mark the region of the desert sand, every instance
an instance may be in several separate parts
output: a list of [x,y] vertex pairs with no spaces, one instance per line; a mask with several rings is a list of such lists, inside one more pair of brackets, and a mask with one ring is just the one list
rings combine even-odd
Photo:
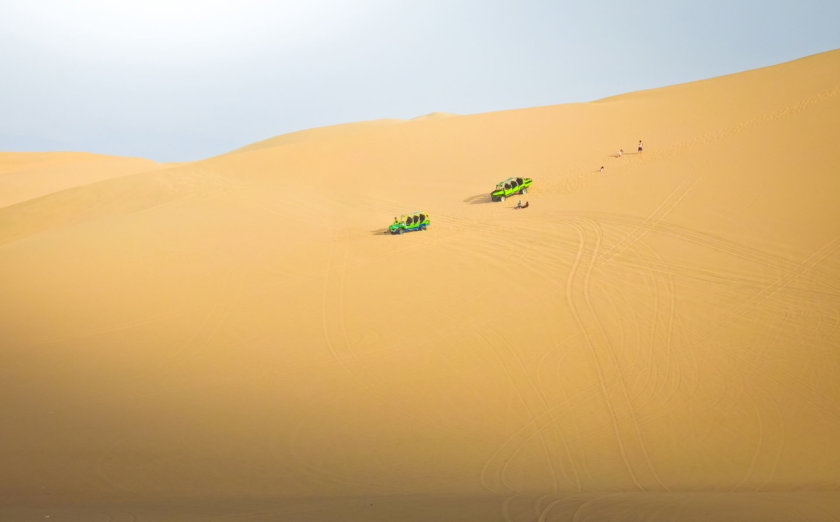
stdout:
[[[187,164],[166,166],[129,158],[93,168],[61,155],[0,153],[0,333],[0,452],[0,520],[226,520],[363,521],[840,520],[840,65],[838,50],[781,65],[590,102],[481,114],[365,122],[302,131]],[[416,209],[431,214],[430,230],[395,236],[383,233],[394,217]],[[528,195],[491,204],[488,192],[508,176],[533,177]],[[530,202],[528,210],[513,210],[519,198]]]
[[177,163],[159,163],[143,158],[136,158],[79,152],[0,152],[0,208],[50,194],[57,191],[116,177],[177,166]]

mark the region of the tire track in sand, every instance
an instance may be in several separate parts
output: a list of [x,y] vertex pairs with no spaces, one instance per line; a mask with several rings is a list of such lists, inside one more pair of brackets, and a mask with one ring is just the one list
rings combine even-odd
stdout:
[[[372,389],[374,384],[371,379],[366,379],[355,371],[350,363],[355,355],[346,329],[345,314],[345,284],[350,251],[347,231],[334,233],[331,239],[323,278],[322,307],[322,329],[324,341],[332,357],[360,389]],[[359,480],[330,470],[321,465],[312,464],[311,459],[306,458],[300,448],[302,433],[307,425],[324,414],[329,405],[325,405],[320,408],[312,411],[300,421],[288,436],[287,448],[291,456],[314,477],[332,484],[347,486],[359,486]],[[371,481],[367,479],[364,484],[384,493],[393,492],[394,488],[385,483]]]
[[[553,465],[556,460],[560,472],[567,483],[572,484],[579,492],[582,488],[580,474],[565,436],[558,424],[562,419],[556,414],[563,406],[551,406],[543,390],[538,371],[536,376],[531,376],[522,360],[510,342],[506,341],[505,345],[515,362],[509,363],[491,339],[481,334],[485,343],[491,347],[499,358],[508,377],[515,389],[520,400],[529,411],[529,420],[503,441],[485,462],[480,473],[480,481],[483,488],[493,493],[501,493],[498,487],[504,487],[511,491],[516,489],[505,481],[506,469],[531,439],[539,437],[551,470],[554,492],[559,490],[559,477]],[[517,263],[549,280],[553,280],[554,274],[536,263],[532,266],[528,266],[524,259],[518,258]],[[555,435],[566,456],[569,465],[564,465],[562,459],[554,459],[551,449],[559,446],[554,440]],[[531,402],[536,401],[536,406],[532,407],[527,399],[526,395],[532,397]],[[548,351],[542,358],[540,364],[552,352]]]
[[[505,488],[511,492],[515,492],[516,488],[505,480],[505,470],[531,436],[528,432],[536,432],[539,425],[539,414],[535,413],[517,381],[516,377],[493,342],[482,332],[478,333],[486,345],[490,347],[497,356],[508,379],[515,392],[518,399],[526,409],[529,417],[528,421],[524,424],[502,443],[484,465],[480,477],[481,484],[487,490],[495,494],[502,493],[499,489],[490,485],[488,477],[492,463],[505,451],[506,455],[500,458],[501,462],[497,465],[493,474],[499,487]],[[554,490],[558,489],[557,477],[550,450],[544,438],[540,437],[541,446],[551,470]]]
[[595,259],[595,264],[600,265],[607,262],[625,249],[627,245],[631,245],[639,240],[646,234],[648,230],[654,227],[671,212],[684,199],[697,183],[699,179],[691,177],[685,177],[681,183],[674,188],[646,218],[628,234],[616,244]]
[[[349,343],[344,324],[343,307],[344,282],[346,274],[346,267],[349,254],[349,249],[342,241],[341,264],[335,275],[334,259],[336,259],[340,239],[335,233],[331,238],[324,278],[322,298],[322,319],[323,337],[328,349],[335,360],[347,370],[351,372],[345,360],[353,354],[349,348]],[[333,330],[338,330],[339,343],[333,341]],[[337,279],[337,293],[333,296],[332,287]],[[335,324],[331,324],[330,316],[334,313],[337,318]]]
[[[332,234],[323,275],[323,284],[321,300],[321,325],[325,345],[332,358],[342,369],[357,389],[364,390],[380,400],[384,406],[391,404],[389,395],[379,390],[377,386],[385,382],[372,373],[362,375],[353,364],[361,354],[356,352],[347,330],[346,317],[346,283],[350,259],[352,234],[348,229]],[[307,427],[315,424],[318,419],[327,415],[327,411],[337,400],[310,411],[297,423],[291,432],[286,434],[286,452],[314,478],[333,484],[345,486],[364,486],[372,489],[379,494],[390,494],[403,492],[399,484],[379,480],[367,472],[364,477],[357,477],[328,469],[326,463],[316,463],[314,459],[306,455],[301,446]],[[409,412],[396,413],[409,422],[413,421]],[[278,461],[282,458],[279,448],[274,448],[272,452]],[[382,390],[388,386],[381,386]]]
[[590,265],[588,269],[584,287],[584,294],[586,302],[599,329],[602,333],[610,360],[616,372],[627,412],[631,420],[633,430],[644,461],[654,479],[665,491],[670,490],[661,480],[650,458],[639,424],[635,409],[630,399],[625,377],[606,331],[601,320],[600,314],[596,313],[595,309],[591,302],[591,291],[590,276],[596,262],[600,248],[602,236],[599,223],[582,219],[581,223],[590,225],[595,233],[596,242]]
[[799,263],[794,269],[783,275],[737,306],[730,313],[741,317],[749,313],[749,308],[756,303],[766,301],[789,285],[796,279],[820,264],[823,260],[830,256],[840,245],[840,237],[835,237],[823,245]]
[[[635,411],[628,392],[625,377],[612,347],[611,342],[594,304],[591,292],[593,271],[597,262],[601,246],[601,232],[598,223],[580,219],[575,224],[581,243],[581,247],[576,257],[575,270],[570,273],[567,289],[567,300],[576,322],[583,333],[595,363],[599,381],[623,462],[633,483],[642,491],[647,490],[639,476],[639,470],[632,465],[631,458],[623,432],[629,429],[633,434],[631,440],[635,443],[639,455],[653,480],[664,490],[668,489],[658,475],[646,447]],[[575,304],[574,287],[577,272],[581,265],[581,259],[587,250],[587,227],[591,229],[594,242],[581,284],[586,311],[589,317],[588,326],[581,316],[581,308]],[[607,372],[614,378],[619,389],[618,405],[622,406],[621,410],[629,419],[629,426],[622,430],[622,423],[628,422],[619,420],[616,401],[612,398],[607,385]]]
[[[595,363],[599,384],[610,418],[622,461],[632,481],[639,490],[644,490],[635,473],[630,463],[620,430],[617,417],[607,387],[602,363],[598,355],[598,350],[596,344],[581,317],[573,295],[573,289],[586,247],[586,237],[584,228],[578,224],[574,223],[579,239],[579,248],[567,279],[566,296],[568,306],[576,323],[584,338]],[[592,263],[584,276],[584,286],[588,285],[588,278],[591,273]],[[593,254],[593,262],[595,257]]]
[[[364,389],[370,387],[370,383],[357,374],[348,362],[354,355],[351,348],[344,321],[344,284],[349,256],[349,247],[346,243],[346,233],[335,232],[331,237],[324,270],[321,303],[321,323],[324,342],[332,358],[353,381],[357,385]],[[285,437],[285,453],[281,451],[279,442],[272,443],[270,452],[275,460],[281,461],[285,458],[291,457],[303,471],[313,479],[323,483],[348,487],[357,486],[361,483],[383,494],[394,492],[388,484],[346,476],[346,474],[330,470],[325,463],[316,463],[306,455],[301,447],[305,429],[319,419],[325,417],[332,402],[310,410],[301,418],[290,432],[277,433],[272,439],[278,441]]]
[[[551,407],[537,380],[531,377],[523,361],[509,341],[504,343],[515,362],[516,370],[512,369],[505,361],[499,349],[493,348],[500,360],[520,399],[526,407],[531,418],[527,424],[529,426],[533,425],[533,430],[522,439],[503,463],[500,470],[500,480],[504,484],[504,476],[508,467],[532,437],[539,437],[541,445],[546,456],[546,460],[552,479],[552,492],[556,495],[560,488],[558,472],[555,466],[555,461],[567,483],[574,483],[581,489],[580,479],[565,438],[561,433],[557,433],[561,445],[564,449],[572,469],[573,477],[569,473],[561,459],[555,457],[556,444],[552,444],[551,436],[556,420],[552,412],[556,409]],[[531,408],[527,395],[536,397],[536,406]],[[492,346],[491,341],[482,334],[485,340]],[[504,338],[503,334],[496,332],[500,338]],[[517,380],[523,381],[517,385]],[[529,394],[530,389],[533,393]]]

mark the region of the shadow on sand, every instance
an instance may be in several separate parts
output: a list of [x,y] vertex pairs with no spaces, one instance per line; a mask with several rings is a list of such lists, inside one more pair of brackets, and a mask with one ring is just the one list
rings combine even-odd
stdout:
[[471,204],[478,204],[491,203],[492,201],[490,195],[487,193],[482,193],[468,198],[462,201]]

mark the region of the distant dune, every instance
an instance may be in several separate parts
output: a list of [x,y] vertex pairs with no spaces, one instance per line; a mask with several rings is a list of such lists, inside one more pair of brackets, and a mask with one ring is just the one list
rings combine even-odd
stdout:
[[362,133],[373,127],[393,125],[405,121],[398,119],[386,119],[357,122],[334,125],[294,132],[266,139],[235,150],[232,152],[249,152],[262,149],[293,145],[310,141],[314,142],[323,143],[334,140],[339,140]]
[[162,164],[143,158],[132,158],[80,152],[0,152],[0,207],[6,206],[52,193],[60,190],[133,173],[155,170],[171,166],[174,164]]
[[[3,465],[0,469],[0,520],[227,520],[364,521],[837,520],[840,516],[840,177],[837,165],[840,115],[840,50],[771,67],[585,103],[469,115],[355,123],[291,133],[200,161],[163,168],[148,160],[68,153],[0,153],[0,371]],[[396,236],[383,233],[394,217],[416,209],[431,214],[429,230]],[[529,193],[491,204],[488,192],[510,175],[535,179]]]
[[413,118],[413,120],[420,120],[431,119],[446,118],[455,116],[459,115],[455,113],[441,112],[432,112]]

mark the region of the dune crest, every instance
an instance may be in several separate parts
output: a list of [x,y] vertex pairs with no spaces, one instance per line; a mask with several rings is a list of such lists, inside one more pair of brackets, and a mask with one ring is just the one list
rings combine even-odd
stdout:
[[167,168],[172,164],[163,164],[143,158],[133,158],[81,152],[0,152],[0,208],[65,189],[119,176]]
[[413,121],[418,120],[437,119],[455,117],[460,115],[456,113],[442,112],[432,112],[423,115],[412,118]]

